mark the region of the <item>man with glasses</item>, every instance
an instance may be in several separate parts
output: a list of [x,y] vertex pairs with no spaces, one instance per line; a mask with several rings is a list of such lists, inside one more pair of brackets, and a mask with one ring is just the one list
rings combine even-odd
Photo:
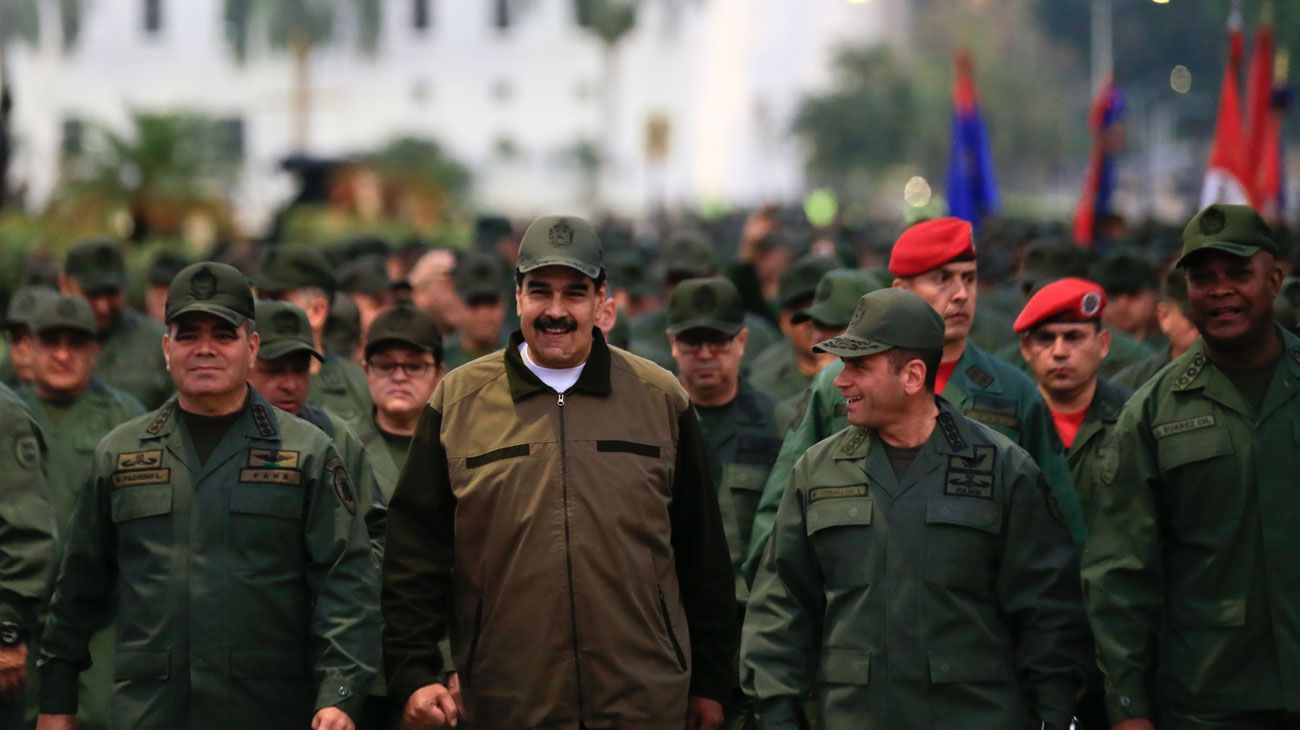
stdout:
[[375,404],[371,415],[356,426],[363,443],[369,448],[381,443],[388,452],[399,473],[405,462],[415,428],[423,409],[445,371],[442,360],[442,342],[436,322],[431,316],[415,307],[400,305],[381,312],[370,325],[365,345],[365,369],[371,397]]

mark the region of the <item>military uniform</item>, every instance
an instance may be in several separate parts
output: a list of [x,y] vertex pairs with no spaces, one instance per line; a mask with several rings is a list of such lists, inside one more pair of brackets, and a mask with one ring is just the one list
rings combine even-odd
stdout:
[[126,309],[112,330],[100,334],[100,352],[95,372],[101,380],[133,396],[146,407],[156,407],[169,397],[173,389],[163,356],[162,343],[165,327],[133,310]]
[[[787,337],[771,345],[755,356],[749,367],[749,383],[779,401],[801,394],[811,380],[811,375],[806,375],[799,367],[796,361],[793,343]],[[831,257],[810,254],[797,259],[781,277],[778,295],[783,317],[793,317],[797,312],[811,304],[815,295],[817,284],[824,274],[838,267],[838,262]]]
[[[0,630],[18,629],[18,639],[29,644],[28,673],[34,672],[36,655],[33,645],[39,636],[40,624],[53,571],[56,523],[53,511],[47,501],[45,479],[42,469],[44,443],[40,428],[26,407],[7,386],[0,384],[0,471],[4,476],[0,481],[0,557]],[[24,721],[27,705],[26,694],[20,693],[15,697],[0,701],[0,728],[20,727]]]
[[[11,299],[5,313],[3,328],[8,336],[15,341],[30,334],[30,318],[36,307],[42,302],[57,296],[58,292],[52,288],[40,286],[24,286],[17,291]],[[0,364],[0,383],[16,388],[21,384],[12,360],[12,353],[6,347],[3,360]]]
[[373,405],[364,371],[359,365],[327,351],[317,373],[312,374],[309,384],[308,403],[350,420],[361,417],[371,412]]
[[1139,388],[1158,373],[1171,361],[1170,350],[1166,348],[1155,352],[1120,369],[1111,379],[1113,383],[1131,390],[1135,390]]

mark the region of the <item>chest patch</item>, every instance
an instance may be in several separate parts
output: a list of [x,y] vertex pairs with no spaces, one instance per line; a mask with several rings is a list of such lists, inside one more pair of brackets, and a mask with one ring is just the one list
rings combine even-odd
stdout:
[[867,495],[867,488],[864,484],[857,486],[827,487],[820,487],[810,490],[808,494],[808,503],[811,504],[821,500],[841,498],[863,497]]
[[111,483],[114,488],[119,488],[155,484],[166,484],[170,482],[170,468],[161,468],[159,469],[144,469],[114,472],[111,477]]
[[239,471],[239,483],[267,483],[297,486],[301,484],[302,474],[300,470],[285,468],[247,468]]
[[1015,402],[999,398],[979,396],[975,398],[971,408],[965,412],[966,416],[987,425],[1005,428],[1011,430],[1018,430],[1020,426],[1020,420],[1017,414]]
[[973,455],[969,457],[958,455],[951,455],[946,473],[944,493],[950,496],[965,496],[991,500],[993,498],[996,452],[994,446],[972,446]]
[[1171,435],[1212,427],[1217,423],[1214,414],[1209,414],[1196,417],[1162,424],[1154,426],[1152,430],[1154,436],[1158,439]]
[[121,453],[116,456],[116,471],[157,469],[162,464],[162,450],[149,450]]
[[271,449],[251,449],[249,453],[248,466],[253,468],[272,469],[299,469],[300,452]]

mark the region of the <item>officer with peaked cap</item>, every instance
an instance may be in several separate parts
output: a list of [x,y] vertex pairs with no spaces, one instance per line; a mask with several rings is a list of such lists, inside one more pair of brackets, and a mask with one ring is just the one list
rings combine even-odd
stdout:
[[1296,424],[1300,422],[1300,339],[1273,322],[1273,302],[1283,279],[1274,259],[1277,247],[1266,221],[1249,206],[1213,204],[1196,215],[1184,229],[1179,267],[1186,275],[1190,316],[1202,337],[1135,393],[1090,470],[1089,536],[1082,567],[1086,604],[1106,682],[1107,708],[1113,726],[1125,730],[1159,727],[1209,729],[1294,727],[1300,725],[1300,564],[1293,558],[1300,549],[1300,503],[1295,499],[1300,452],[1296,447]]
[[312,727],[316,730],[351,730],[379,660],[377,577],[354,484],[332,442],[318,429],[271,406],[246,383],[261,340],[253,330],[254,302],[245,278],[231,266],[204,262],[183,269],[172,282],[166,309],[168,330],[162,344],[178,394],[156,411],[119,426],[99,443],[77,501],[41,644],[41,729],[76,726],[78,673],[86,666],[88,641],[97,616],[112,607],[117,611],[117,638],[110,726],[140,729],[259,727]]
[[877,729],[1070,727],[1079,674],[1091,659],[1079,592],[1077,553],[1065,526],[1049,515],[1042,475],[1025,450],[934,394],[938,368],[948,339],[944,321],[928,301],[909,291],[891,287],[863,295],[845,333],[815,347],[844,361],[834,381],[847,406],[848,427],[813,446],[797,460],[782,498],[747,608],[742,639],[742,685],[754,700],[760,728],[802,728],[801,701],[814,687],[824,727]]

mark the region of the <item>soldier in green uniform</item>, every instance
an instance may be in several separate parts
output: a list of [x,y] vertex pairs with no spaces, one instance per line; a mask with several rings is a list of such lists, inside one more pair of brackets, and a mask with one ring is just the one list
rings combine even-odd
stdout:
[[[986,353],[967,340],[976,300],[974,246],[970,225],[953,218],[940,218],[916,224],[903,233],[893,247],[889,268],[896,278],[893,286],[915,291],[944,317],[946,332],[944,356],[936,375],[936,392],[963,413],[1006,435],[1030,453],[1052,489],[1055,505],[1078,543],[1084,539],[1083,519],[1065,459],[1052,435],[1048,414],[1033,382],[1021,371]],[[845,405],[833,384],[844,364],[833,363],[815,377],[784,440],[778,461],[766,486],[756,517],[745,570],[750,577],[756,568],[794,461],[813,444],[846,427]]]
[[167,301],[168,330],[163,345],[178,395],[156,411],[121,425],[101,441],[77,500],[41,646],[41,730],[76,727],[78,673],[84,669],[96,615],[116,607],[117,638],[110,726],[139,729],[262,727],[311,727],[315,730],[350,730],[379,662],[377,578],[354,485],[332,442],[314,426],[276,410],[246,384],[260,341],[252,329],[253,297],[242,274],[227,265],[205,262],[189,266],[175,277]]
[[1166,345],[1154,353],[1123,368],[1111,379],[1115,384],[1133,390],[1138,389],[1170,362],[1188,350],[1199,336],[1199,332],[1189,317],[1189,307],[1185,274],[1182,270],[1175,267],[1170,269],[1163,283],[1161,299],[1156,306],[1156,314],[1159,327],[1166,341]]
[[263,298],[291,301],[306,313],[312,328],[314,347],[325,354],[325,360],[319,363],[313,360],[308,402],[349,420],[360,417],[370,412],[371,404],[363,370],[349,359],[350,353],[336,353],[324,348],[324,334],[337,284],[332,268],[322,252],[307,246],[295,244],[279,244],[268,248],[262,259],[260,276],[253,280]]
[[405,464],[413,435],[421,412],[446,370],[442,356],[442,342],[435,320],[421,310],[408,306],[398,306],[386,310],[375,320],[365,346],[365,370],[374,407],[369,417],[352,420],[352,425],[366,448],[385,448],[399,473]]
[[26,685],[34,667],[36,651],[33,645],[37,638],[53,571],[56,529],[54,515],[46,498],[46,488],[42,465],[44,447],[41,430],[26,407],[7,386],[0,384],[0,469],[3,497],[0,501],[0,666],[0,728],[23,728],[27,712]]
[[1273,256],[1277,247],[1264,218],[1247,206],[1214,204],[1201,211],[1185,227],[1179,267],[1186,273],[1191,317],[1203,337],[1135,393],[1085,478],[1094,479],[1089,515],[1090,533],[1082,564],[1085,599],[1106,684],[1109,717],[1116,729],[1257,730],[1300,727],[1300,564],[1295,559],[1300,506],[1295,497],[1300,463],[1297,436],[1300,419],[1300,339],[1276,326],[1271,306],[1283,279]]
[[1049,491],[1031,456],[1000,433],[964,415],[953,404],[935,397],[937,370],[946,345],[944,321],[926,300],[909,291],[889,287],[863,296],[845,334],[815,346],[845,362],[835,380],[851,426],[816,444],[796,461],[748,606],[742,636],[742,683],[755,702],[760,729],[799,728],[801,700],[814,687],[826,729],[907,730],[926,728],[1069,728],[1082,670],[1091,660],[1079,591],[1077,553],[1069,534],[1050,506]]
[[0,382],[15,388],[31,381],[33,376],[32,349],[30,318],[37,305],[44,300],[54,298],[57,294],[56,290],[43,286],[24,286],[17,291],[10,301],[6,311],[3,323],[5,338],[9,348],[4,361],[0,366]]
[[496,254],[470,254],[457,264],[454,275],[456,293],[464,303],[465,308],[455,334],[445,340],[445,361],[447,369],[452,369],[503,347],[507,338],[502,326],[506,321],[506,293],[509,288],[509,273],[503,261]]
[[358,312],[360,342],[364,341],[365,335],[371,323],[378,314],[395,303],[395,298],[387,271],[385,258],[376,254],[368,254],[349,261],[340,268],[339,275],[339,286],[345,297],[335,297],[335,299],[349,298]]
[[811,350],[813,342],[810,323],[806,321],[794,325],[793,318],[812,303],[818,282],[824,274],[838,266],[837,260],[831,257],[810,254],[796,260],[782,276],[779,283],[779,306],[778,323],[784,338],[756,355],[751,363],[749,383],[779,401],[800,395],[818,370],[817,360]]
[[[48,455],[46,466],[47,495],[61,535],[66,539],[76,498],[100,440],[118,425],[141,415],[146,411],[135,398],[92,377],[99,348],[93,314],[84,299],[62,295],[43,301],[32,314],[34,381],[17,392],[31,410],[46,436]],[[88,648],[92,666],[81,675],[79,692],[81,728],[107,728],[113,679],[113,624],[111,610],[100,616]],[[56,557],[62,546],[56,545]]]
[[174,387],[168,377],[161,347],[163,325],[127,307],[125,302],[126,268],[121,246],[114,240],[98,239],[77,244],[68,250],[60,286],[64,293],[85,298],[94,312],[100,345],[96,376],[104,382],[132,395],[147,408],[158,408],[170,395]]
[[1146,253],[1130,246],[1114,246],[1089,266],[1088,278],[1103,286],[1107,299],[1104,320],[1107,329],[1124,333],[1151,349],[1160,349],[1165,343],[1157,325],[1156,306],[1160,296],[1159,272],[1155,261]]

